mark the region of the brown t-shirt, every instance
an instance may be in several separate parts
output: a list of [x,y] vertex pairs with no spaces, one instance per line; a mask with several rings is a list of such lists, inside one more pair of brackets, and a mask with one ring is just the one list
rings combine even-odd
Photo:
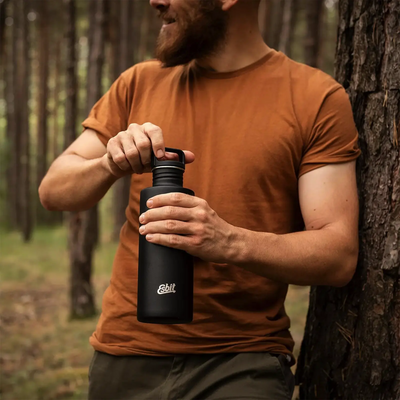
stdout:
[[[197,196],[206,200],[219,216],[231,224],[251,230],[279,234],[302,231],[304,227],[298,196],[298,180],[301,175],[330,163],[347,162],[358,158],[357,134],[348,97],[343,88],[325,73],[293,61],[280,52],[272,51],[257,62],[238,71],[223,73],[206,71],[195,65],[162,69],[157,61],[150,61],[136,65],[123,73],[93,108],[82,126],[96,130],[101,141],[106,145],[109,139],[127,128],[130,123],[142,124],[150,122],[162,128],[166,146],[190,150],[196,154],[196,161],[186,167],[184,186],[193,190]],[[96,350],[116,355],[132,354],[158,356],[188,353],[210,353],[267,351],[290,354],[294,344],[289,331],[290,321],[285,312],[284,303],[288,285],[270,280],[233,265],[209,263],[195,258],[194,299],[194,319],[192,323],[181,325],[157,325],[139,323],[136,318],[139,209],[140,190],[152,185],[151,174],[132,175],[129,205],[126,211],[127,220],[121,231],[119,246],[115,257],[110,285],[104,295],[102,313],[97,328],[90,341]]]

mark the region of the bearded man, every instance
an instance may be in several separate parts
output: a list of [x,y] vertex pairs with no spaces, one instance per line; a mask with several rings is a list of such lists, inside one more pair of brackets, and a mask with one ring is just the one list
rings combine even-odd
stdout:
[[[355,173],[355,161],[360,152],[357,146],[357,134],[348,97],[340,85],[321,71],[297,63],[265,45],[258,28],[258,0],[150,0],[163,22],[157,45],[157,59],[138,64],[123,73],[93,108],[83,124],[84,132],[52,165],[39,190],[43,205],[50,210],[85,210],[96,204],[120,177],[131,175],[130,198],[108,289],[104,295],[102,313],[96,330],[90,339],[95,352],[90,369],[89,400],[145,399],[291,399],[294,383],[290,368],[294,363],[292,338],[289,332],[290,322],[284,307],[288,284],[344,286],[354,275],[358,252],[358,204]],[[139,323],[136,315],[138,244],[140,234],[151,243],[184,250],[195,257],[194,286],[194,319],[190,324],[163,325]],[[165,152],[166,146],[186,149],[186,162],[194,164],[187,168],[184,185],[193,190],[197,196],[170,194],[156,196],[147,203],[149,211],[139,216],[139,194],[142,189],[151,185],[150,164],[152,151],[159,159],[172,159],[175,155]]]

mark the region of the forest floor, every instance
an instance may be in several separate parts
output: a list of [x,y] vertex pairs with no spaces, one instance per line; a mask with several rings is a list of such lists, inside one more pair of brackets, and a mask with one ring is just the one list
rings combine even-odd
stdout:
[[[18,234],[0,232],[1,261],[0,276],[0,397],[4,400],[37,400],[86,399],[88,382],[87,377],[88,367],[93,351],[88,342],[89,337],[95,328],[98,316],[85,320],[69,320],[68,313],[69,309],[68,290],[69,284],[67,242],[67,234],[64,227],[52,229],[36,229],[32,242],[23,244]],[[93,282],[96,293],[96,306],[100,308],[102,295],[108,285],[116,244],[111,242],[108,237],[102,237],[102,243],[96,252],[94,265]],[[291,332],[296,342],[295,355],[299,352],[308,304],[308,288],[290,287],[286,307],[288,313],[292,320]]]

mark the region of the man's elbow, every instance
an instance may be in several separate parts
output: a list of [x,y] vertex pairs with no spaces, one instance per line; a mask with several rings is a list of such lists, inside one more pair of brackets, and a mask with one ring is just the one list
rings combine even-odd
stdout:
[[50,191],[46,184],[45,179],[43,179],[38,189],[39,198],[42,205],[46,210],[51,211],[58,211],[58,210],[51,201]]
[[358,259],[358,251],[353,254],[348,256],[344,261],[342,260],[340,264],[340,267],[336,269],[336,272],[332,284],[332,286],[340,288],[345,287],[352,279],[355,273],[357,265]]

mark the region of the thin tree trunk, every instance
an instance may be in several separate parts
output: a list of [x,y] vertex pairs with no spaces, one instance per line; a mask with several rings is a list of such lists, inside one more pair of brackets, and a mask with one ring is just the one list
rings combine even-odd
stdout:
[[268,22],[269,30],[268,36],[268,40],[267,44],[271,47],[275,49],[279,50],[280,40],[282,31],[284,11],[285,0],[271,0],[271,10],[269,14],[270,18]]
[[59,146],[58,138],[58,134],[60,130],[58,123],[58,119],[60,104],[60,82],[61,72],[60,74],[61,66],[61,40],[57,42],[55,51],[54,70],[54,83],[53,102],[52,119],[53,123],[52,132],[52,138],[51,159],[54,160],[58,157],[60,153]]
[[[130,32],[131,30],[131,23],[130,23],[133,13],[133,2],[125,0],[119,1],[120,23],[120,30],[119,34],[120,38],[119,57],[119,65],[118,74],[124,71],[134,64],[134,53],[130,44],[132,40]],[[113,240],[118,240],[121,228],[126,221],[125,212],[129,202],[130,180],[130,176],[127,176],[118,180],[114,186],[114,221]]]
[[148,39],[150,24],[151,13],[152,11],[148,4],[144,3],[142,18],[140,26],[140,36],[138,54],[138,58],[140,62],[145,60],[147,56],[148,46]]
[[297,377],[300,383],[300,394],[302,399],[385,400],[396,400],[400,398],[400,285],[399,256],[400,242],[400,171],[399,137],[400,123],[400,2],[396,0],[382,0],[378,2],[341,0],[338,43],[336,58],[336,77],[347,89],[353,106],[356,124],[359,129],[362,154],[358,163],[357,174],[360,202],[360,250],[357,272],[349,285],[341,289],[320,287],[312,289],[306,329],[299,360]]
[[259,10],[259,24],[261,33],[265,42],[268,43],[269,41],[270,25],[272,2],[271,0],[261,0]]
[[[47,123],[48,113],[47,105],[48,97],[49,56],[49,37],[48,22],[47,1],[43,0],[38,3],[39,9],[39,67],[39,91],[38,95],[39,99],[38,116],[37,145],[37,171],[36,182],[38,188],[42,180],[46,173],[47,169],[48,141],[48,127]],[[49,221],[48,214],[40,204],[38,200],[37,221],[40,225]]]
[[305,63],[313,67],[318,67],[319,63],[319,53],[321,46],[321,24],[324,8],[324,0],[306,0],[306,14],[307,28],[304,45],[305,49]]
[[77,74],[76,70],[77,58],[75,46],[76,44],[75,22],[76,14],[75,0],[64,0],[66,20],[66,33],[65,37],[66,55],[66,77],[65,82],[66,92],[65,115],[64,138],[64,149],[66,149],[76,138],[77,102],[77,89],[78,85],[77,80]]
[[[70,226],[71,269],[71,317],[76,318],[89,317],[95,313],[95,306],[91,278],[94,249],[98,239],[98,209],[97,205],[87,211],[71,214]],[[91,13],[89,31],[89,53],[87,83],[87,114],[101,96],[102,72],[104,57],[104,35],[105,31],[104,26],[105,0],[91,0],[89,7],[89,13]]]
[[291,53],[291,48],[293,41],[294,32],[296,25],[298,10],[298,0],[284,0],[283,21],[282,27],[279,44],[279,50],[283,52],[290,57]]
[[32,230],[30,192],[30,162],[29,111],[28,105],[29,97],[29,75],[30,71],[29,64],[29,52],[28,50],[29,40],[27,16],[28,12],[28,5],[26,0],[14,0],[15,8],[16,62],[14,66],[16,73],[15,87],[16,89],[15,100],[19,107],[15,107],[16,127],[16,148],[20,150],[17,152],[19,175],[16,181],[20,191],[18,195],[20,208],[18,214],[20,229],[25,242],[30,241]]
[[18,221],[17,217],[18,213],[17,207],[18,203],[18,174],[18,162],[19,142],[17,137],[15,124],[16,120],[15,113],[15,104],[14,100],[15,90],[14,84],[15,70],[14,66],[15,62],[16,37],[15,30],[15,4],[11,4],[9,8],[10,15],[13,19],[13,24],[7,27],[4,33],[5,43],[5,57],[4,61],[5,65],[5,81],[6,83],[5,92],[7,108],[7,117],[6,134],[9,151],[8,155],[6,177],[7,175],[7,206],[8,224],[11,229],[18,229]]
[[[6,51],[6,42],[5,38],[6,22],[5,24],[7,14],[6,12],[8,5],[9,0],[3,0],[0,4],[0,55],[2,58],[5,57]],[[4,70],[6,69],[4,64],[1,69],[4,74]]]

